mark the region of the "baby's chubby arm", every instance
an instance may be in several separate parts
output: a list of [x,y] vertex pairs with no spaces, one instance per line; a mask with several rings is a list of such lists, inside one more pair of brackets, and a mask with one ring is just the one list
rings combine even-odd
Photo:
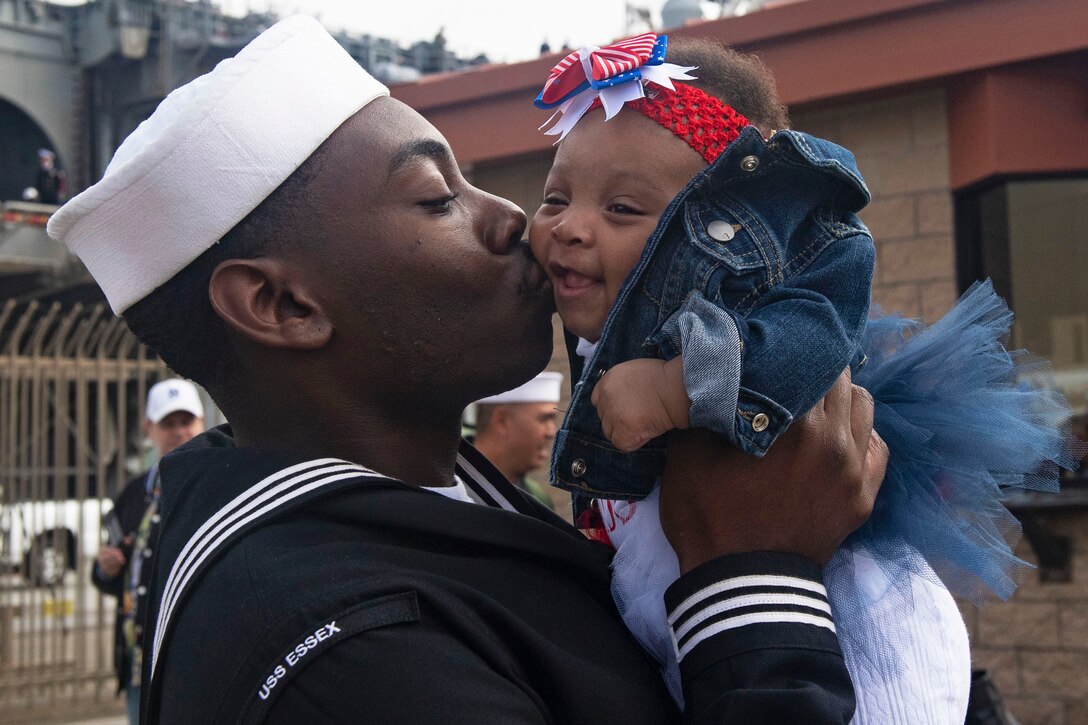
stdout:
[[691,403],[684,385],[682,357],[678,356],[668,361],[646,358],[625,361],[611,368],[595,386],[591,398],[601,420],[604,434],[618,450],[628,452],[636,450],[654,438],[670,430],[688,428]]

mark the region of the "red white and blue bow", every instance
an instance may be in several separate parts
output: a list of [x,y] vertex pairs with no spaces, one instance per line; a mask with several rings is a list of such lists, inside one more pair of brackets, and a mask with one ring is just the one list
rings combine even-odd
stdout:
[[567,55],[551,71],[543,89],[534,103],[542,109],[558,108],[556,112],[541,128],[547,127],[558,114],[562,117],[544,133],[563,138],[599,97],[608,120],[617,114],[625,102],[645,97],[644,84],[653,83],[674,90],[672,80],[691,80],[695,78],[686,73],[696,67],[684,67],[664,62],[667,45],[667,36],[649,32],[602,47],[584,47]]

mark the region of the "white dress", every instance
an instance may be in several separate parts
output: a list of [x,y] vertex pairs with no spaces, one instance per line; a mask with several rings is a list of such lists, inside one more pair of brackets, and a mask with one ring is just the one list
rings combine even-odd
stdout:
[[[844,631],[851,623],[836,616],[840,642],[857,697],[857,709],[852,722],[861,725],[962,725],[966,716],[970,681],[970,654],[966,628],[954,600],[935,576],[912,575],[910,597],[890,596],[888,580],[874,560],[841,548],[825,570],[825,585],[833,611],[847,609],[867,621],[853,621],[860,631],[868,626],[882,632],[894,648],[875,646]],[[626,624],[642,645],[662,663],[662,673],[674,698],[682,705],[676,649],[665,616],[664,591],[680,574],[676,557],[660,528],[657,489],[645,500],[636,502],[598,501],[598,506],[607,532],[617,550],[613,563],[612,593]],[[864,602],[842,601],[846,593],[859,593]],[[904,608],[904,600],[913,598],[913,606]],[[929,570],[919,557],[919,571]]]

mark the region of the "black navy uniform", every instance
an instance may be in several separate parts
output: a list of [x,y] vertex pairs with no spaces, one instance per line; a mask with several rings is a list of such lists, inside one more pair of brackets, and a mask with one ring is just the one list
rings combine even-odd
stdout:
[[511,485],[467,443],[458,459],[458,475],[481,504],[455,501],[335,459],[307,460],[285,452],[235,447],[224,426],[199,437],[163,460],[162,527],[145,638],[144,721],[151,723],[319,722],[372,723],[702,723],[849,722],[854,710],[853,692],[831,621],[819,608],[790,607],[827,620],[807,625],[774,606],[744,605],[762,587],[816,598],[821,590],[819,567],[798,557],[778,554],[732,555],[710,562],[678,580],[666,595],[681,651],[687,711],[681,716],[667,694],[655,662],[630,637],[612,602],[609,585],[610,549],[592,541]]

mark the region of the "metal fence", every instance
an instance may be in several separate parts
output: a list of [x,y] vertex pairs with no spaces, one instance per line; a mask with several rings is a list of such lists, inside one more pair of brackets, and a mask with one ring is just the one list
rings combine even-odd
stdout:
[[102,540],[101,522],[110,500],[143,465],[140,427],[146,390],[168,371],[103,305],[46,306],[8,301],[0,310],[0,622],[0,711],[8,715],[80,701],[112,698],[116,685],[113,669],[114,600],[99,594],[89,583],[93,557]]

